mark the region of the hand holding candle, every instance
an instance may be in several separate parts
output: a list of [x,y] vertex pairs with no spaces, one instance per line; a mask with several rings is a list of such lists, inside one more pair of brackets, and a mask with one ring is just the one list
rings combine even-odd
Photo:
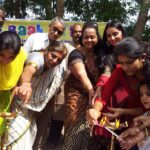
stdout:
[[99,125],[101,124],[95,124],[98,126],[104,128],[112,134],[117,137],[119,136],[113,131],[107,127],[105,126]]

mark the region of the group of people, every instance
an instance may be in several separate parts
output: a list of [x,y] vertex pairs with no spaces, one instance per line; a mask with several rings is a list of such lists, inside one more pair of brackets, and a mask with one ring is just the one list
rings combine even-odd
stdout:
[[[110,150],[111,132],[106,132],[106,128],[98,123],[102,119],[107,117],[106,124],[113,122],[117,119],[121,123],[128,122],[128,127],[122,128],[114,132],[119,135],[115,142],[115,150],[123,149],[127,150],[131,149],[136,150],[148,150],[150,146],[149,130],[150,124],[149,114],[150,106],[150,69],[150,48],[144,46],[132,37],[128,37],[125,29],[119,20],[115,20],[111,21],[106,24],[102,37],[100,36],[97,23],[92,21],[85,22],[83,25],[76,23],[70,27],[70,34],[73,41],[70,43],[63,43],[58,40],[65,31],[66,27],[64,20],[56,16],[49,24],[47,33],[35,33],[30,36],[22,47],[18,34],[10,31],[4,31],[0,33],[0,97],[1,101],[0,114],[0,127],[1,149],[24,150],[46,150],[45,146],[47,139],[55,142],[59,140],[62,128],[64,125],[64,137],[63,150]],[[6,111],[6,105],[9,111],[16,114],[9,122],[7,131],[4,127],[6,126],[5,117],[12,114],[5,115],[1,112]],[[0,17],[3,25],[5,15],[1,15],[6,13],[0,8]],[[9,93],[7,104],[1,105],[6,102],[6,94]],[[48,125],[50,120],[50,128]],[[48,127],[50,131],[48,135]]]
[[[93,22],[87,22],[83,24],[81,39],[81,47],[74,50],[70,53],[68,60],[68,66],[71,72],[68,77],[65,84],[66,117],[64,121],[65,132],[64,147],[65,150],[79,150],[81,149],[100,150],[110,149],[111,133],[107,132],[105,128],[99,125],[99,121],[104,118],[107,118],[106,125],[117,120],[122,124],[128,123],[129,130],[126,130],[127,126],[116,131],[119,136],[115,143],[115,149],[119,150],[120,149],[141,149],[145,150],[149,148],[148,142],[135,146],[141,139],[145,137],[145,132],[146,132],[146,139],[149,135],[149,131],[147,127],[143,132],[140,130],[142,126],[146,127],[143,120],[135,117],[139,116],[146,110],[150,108],[148,103],[149,99],[144,98],[149,95],[148,91],[142,89],[142,93],[141,90],[142,82],[147,83],[149,82],[149,48],[141,44],[135,39],[132,37],[127,37],[126,31],[122,24],[119,21],[115,20],[107,23],[103,34],[103,38],[100,37],[97,24]],[[138,120],[136,124],[136,130],[130,131],[135,126],[133,123],[133,119]],[[135,132],[138,128],[139,135]],[[149,121],[147,119],[146,124],[148,126]],[[92,132],[92,137],[90,136],[90,132]],[[141,131],[143,134],[142,138],[141,136]],[[92,130],[90,127],[92,124]]]

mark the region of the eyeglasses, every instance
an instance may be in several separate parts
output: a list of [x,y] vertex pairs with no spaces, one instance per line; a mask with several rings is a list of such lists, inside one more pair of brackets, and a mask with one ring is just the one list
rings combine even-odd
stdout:
[[56,32],[60,35],[64,34],[62,33],[64,32],[60,30],[56,27],[52,27],[52,31],[55,32]]

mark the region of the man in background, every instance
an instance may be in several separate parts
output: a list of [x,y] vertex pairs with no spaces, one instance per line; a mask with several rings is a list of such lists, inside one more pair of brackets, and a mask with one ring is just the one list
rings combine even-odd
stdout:
[[72,38],[72,43],[71,43],[75,48],[79,48],[81,46],[80,43],[80,39],[82,32],[82,28],[81,24],[77,23],[76,23],[70,27],[70,35]]

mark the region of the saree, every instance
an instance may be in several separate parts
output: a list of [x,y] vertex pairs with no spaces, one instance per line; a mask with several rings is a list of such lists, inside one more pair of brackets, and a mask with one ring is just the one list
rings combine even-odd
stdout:
[[[65,138],[64,145],[63,149],[66,150],[71,150],[69,149],[76,150],[87,149],[89,140],[89,129],[86,124],[85,115],[86,115],[86,111],[89,107],[89,97],[88,93],[85,89],[84,87],[79,80],[75,78],[75,76],[71,73],[66,81],[65,86],[65,95],[66,113],[66,117],[64,122],[65,132]],[[97,67],[95,61],[96,57],[96,54],[95,56],[93,52],[90,52],[83,60],[87,74],[90,80],[93,85],[94,88],[97,80],[100,74],[100,70],[98,66]],[[78,55],[77,53],[77,61],[78,59],[79,53]],[[85,57],[80,57],[83,58]]]
[[[65,130],[66,132],[69,128],[69,126],[71,126],[77,122],[79,118],[85,116],[87,108],[89,107],[89,97],[88,93],[84,88],[80,81],[79,80],[75,78],[75,76],[71,73],[68,78],[65,84],[65,95],[66,111],[65,126]],[[86,56],[85,60],[83,60],[83,62],[85,65],[86,71],[88,75],[88,76],[92,83],[95,88],[95,86],[97,81],[100,74],[99,68],[96,66],[95,61],[96,57],[93,52]],[[79,51],[77,52],[80,52],[82,56],[83,54]],[[79,57],[79,54],[78,55]]]

